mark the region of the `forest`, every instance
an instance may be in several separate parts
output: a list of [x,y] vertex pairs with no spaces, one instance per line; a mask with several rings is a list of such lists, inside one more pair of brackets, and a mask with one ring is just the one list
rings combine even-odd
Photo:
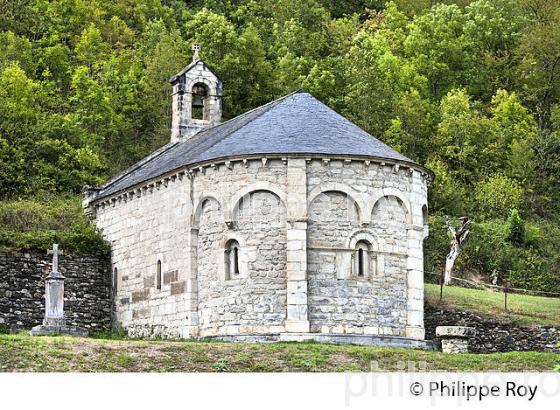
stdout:
[[473,230],[456,265],[457,274],[490,282],[494,276],[516,287],[560,291],[560,0],[464,0],[437,2],[429,0],[228,0],[0,0],[0,247],[50,246],[49,241],[57,240],[71,248],[91,250],[96,234],[81,215],[80,193],[85,186],[96,186],[170,140],[170,77],[191,61],[193,42],[202,45],[201,56],[224,80],[224,118],[231,118],[301,87],[381,140],[434,171],[436,178],[430,189],[430,236],[426,244],[426,272],[440,272],[450,245],[443,217],[469,216]]

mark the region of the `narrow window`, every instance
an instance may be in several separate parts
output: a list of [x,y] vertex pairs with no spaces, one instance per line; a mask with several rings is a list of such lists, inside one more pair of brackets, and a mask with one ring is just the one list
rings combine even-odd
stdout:
[[371,248],[369,243],[365,241],[360,241],[356,244],[355,251],[355,256],[354,275],[360,278],[364,278],[370,276],[369,258],[369,252]]
[[224,258],[225,264],[225,275],[226,279],[231,279],[240,274],[239,263],[239,243],[235,240],[231,240],[227,242],[225,252]]
[[360,248],[358,251],[358,276],[363,277],[364,275],[364,250]]
[[162,261],[158,260],[157,265],[156,282],[156,286],[158,290],[161,290],[162,284],[162,269],[161,262]]
[[234,247],[233,250],[233,273],[237,275],[238,273],[239,275],[239,262],[238,260],[239,256],[239,252],[238,247]]
[[118,287],[118,271],[117,267],[114,267],[113,274],[113,296],[115,296],[117,295]]

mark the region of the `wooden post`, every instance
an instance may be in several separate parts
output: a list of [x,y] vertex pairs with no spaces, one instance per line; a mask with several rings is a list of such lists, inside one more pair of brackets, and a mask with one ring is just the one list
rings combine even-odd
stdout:
[[507,279],[505,280],[504,281],[504,308],[506,312],[508,310],[507,305],[508,287]]
[[439,300],[441,304],[443,296],[444,276],[444,272],[442,272],[442,274],[440,276],[440,298]]

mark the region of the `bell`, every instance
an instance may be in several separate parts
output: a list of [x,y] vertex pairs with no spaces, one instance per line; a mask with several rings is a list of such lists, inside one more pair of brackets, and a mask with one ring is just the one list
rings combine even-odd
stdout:
[[192,106],[197,107],[202,107],[204,106],[202,96],[197,94],[193,94],[193,99]]

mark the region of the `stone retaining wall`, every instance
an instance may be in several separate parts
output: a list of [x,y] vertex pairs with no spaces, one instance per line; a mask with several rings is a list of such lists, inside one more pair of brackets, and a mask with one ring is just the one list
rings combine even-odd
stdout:
[[441,347],[441,341],[435,336],[435,327],[440,326],[467,326],[476,328],[476,338],[469,340],[469,352],[476,353],[486,353],[516,351],[541,351],[560,352],[557,346],[560,341],[560,326],[521,326],[503,322],[471,312],[445,309],[425,304],[425,320],[426,340],[433,340],[436,347]]
[[[51,256],[47,256],[46,251],[33,250],[33,251],[12,252],[0,251],[0,325],[12,330],[27,329],[42,323],[44,312],[44,280],[51,267]],[[59,269],[66,278],[65,283],[65,313],[68,325],[82,327],[91,331],[109,330],[111,325],[110,272],[110,266],[108,258],[84,255],[61,255],[59,259]]]

